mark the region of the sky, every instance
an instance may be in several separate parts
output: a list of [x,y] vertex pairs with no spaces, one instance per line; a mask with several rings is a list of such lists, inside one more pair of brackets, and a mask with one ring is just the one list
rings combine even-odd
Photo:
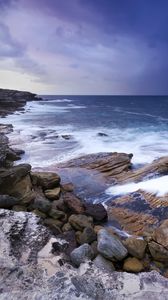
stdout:
[[0,0],[0,87],[31,91],[40,94],[75,94],[132,95],[168,95],[168,0],[162,0]]

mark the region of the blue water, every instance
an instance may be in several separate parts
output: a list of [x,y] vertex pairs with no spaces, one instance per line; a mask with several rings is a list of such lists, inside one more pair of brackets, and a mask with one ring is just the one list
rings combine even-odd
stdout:
[[[34,101],[27,103],[24,113],[17,112],[13,115],[8,116],[5,120],[6,123],[12,123],[14,126],[14,131],[10,136],[11,145],[16,147],[25,149],[27,151],[22,161],[31,163],[34,167],[39,166],[43,167],[52,165],[58,162],[66,161],[71,158],[86,154],[100,152],[112,152],[114,151],[132,153],[134,154],[133,162],[136,164],[142,164],[150,162],[154,159],[168,154],[168,97],[140,96],[60,96],[44,96],[44,100],[37,102]],[[69,139],[65,140],[62,136],[69,135]],[[100,136],[99,133],[105,134]],[[4,119],[0,121],[4,122]]]

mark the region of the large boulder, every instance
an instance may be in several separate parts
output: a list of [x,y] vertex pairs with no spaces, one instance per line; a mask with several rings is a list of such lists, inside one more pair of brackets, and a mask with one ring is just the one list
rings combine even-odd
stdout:
[[79,267],[81,263],[83,263],[88,260],[91,260],[94,256],[93,250],[92,250],[91,246],[87,244],[84,244],[79,247],[73,250],[70,255],[72,263],[76,266]]
[[88,217],[84,215],[74,215],[74,214],[69,217],[69,222],[74,229],[77,230],[81,231],[85,228],[88,227],[92,227],[93,223],[93,219],[92,217]]
[[110,260],[115,261],[119,261],[123,259],[127,256],[128,252],[126,248],[123,245],[118,238],[108,232],[107,230],[103,229],[98,232],[98,251],[101,255]]
[[34,185],[41,186],[44,190],[51,189],[52,189],[59,186],[60,182],[60,176],[58,174],[50,172],[31,172],[31,176],[33,184]]

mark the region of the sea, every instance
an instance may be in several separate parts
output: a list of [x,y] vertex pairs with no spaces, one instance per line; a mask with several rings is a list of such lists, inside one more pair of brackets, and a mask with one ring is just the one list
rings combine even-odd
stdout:
[[[106,152],[118,152],[133,153],[133,163],[136,168],[150,162],[160,157],[168,155],[168,96],[73,96],[43,95],[41,101],[33,101],[27,103],[23,112],[16,112],[2,120],[1,123],[12,123],[14,127],[14,131],[9,135],[11,146],[25,149],[25,154],[22,159],[22,162],[31,164],[33,168],[39,167],[46,168],[58,163],[67,161],[74,158],[91,153]],[[163,180],[161,185],[163,189]]]

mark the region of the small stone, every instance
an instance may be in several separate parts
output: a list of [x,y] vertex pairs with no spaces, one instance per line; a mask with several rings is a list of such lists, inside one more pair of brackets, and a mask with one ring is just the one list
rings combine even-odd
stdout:
[[53,209],[51,209],[48,213],[48,215],[52,218],[56,220],[59,219],[65,219],[66,218],[66,214],[63,212],[59,210]]
[[132,258],[127,258],[124,262],[123,269],[124,271],[137,273],[142,271],[144,268],[144,267],[141,261],[138,259],[134,257]]
[[153,241],[152,241],[148,243],[149,250],[153,258],[158,261],[164,262],[168,262],[168,250],[161,245]]
[[48,218],[44,220],[44,224],[50,228],[52,230],[53,234],[57,235],[62,233],[60,227],[63,225],[60,221],[49,218]]
[[110,234],[107,230],[103,229],[99,231],[98,236],[98,252],[104,256],[106,258],[113,261],[119,260],[119,261],[123,259],[127,256],[128,252],[126,248],[123,245],[118,238]]
[[74,185],[71,183],[65,183],[67,184],[63,184],[61,187],[63,192],[73,192],[74,188]]
[[72,251],[70,255],[72,263],[76,266],[79,267],[81,263],[83,263],[88,260],[91,260],[94,256],[93,250],[92,250],[91,246],[87,244],[84,244]]
[[64,232],[71,231],[72,229],[72,227],[70,223],[65,223],[63,227],[62,228],[63,233]]
[[75,196],[74,194],[69,192],[70,193],[66,193],[63,195],[63,199],[66,206],[74,213],[80,214],[84,212],[84,208],[83,204],[82,204],[80,199]]
[[32,211],[33,213],[40,217],[44,219],[46,218],[46,214],[37,209],[36,209]]
[[53,189],[47,190],[46,189],[44,193],[46,197],[50,200],[55,200],[59,199],[60,194],[61,190],[60,187],[58,187]]
[[87,227],[92,227],[93,221],[92,217],[88,217],[84,215],[74,215],[74,214],[69,217],[69,222],[73,228],[80,231]]
[[87,243],[89,244],[96,240],[97,236],[93,229],[94,228],[88,227],[86,229],[85,227],[83,231],[80,235],[78,240],[79,244],[83,244]]
[[98,254],[98,250],[97,249],[98,243],[99,242],[96,241],[92,242],[90,246],[91,246],[92,249],[94,254],[94,259]]
[[58,174],[50,172],[31,172],[31,176],[33,185],[41,186],[44,190],[51,189],[59,186],[60,182],[60,176]]
[[52,209],[56,209],[66,212],[68,211],[67,206],[65,205],[63,200],[61,196],[59,199],[60,200],[54,200],[52,203]]
[[111,272],[115,271],[115,268],[112,262],[106,259],[102,256],[99,254],[94,260],[93,262],[96,267],[102,270],[107,272]]
[[95,233],[98,234],[98,232],[102,229],[104,229],[104,227],[100,225],[95,225],[94,228]]
[[106,219],[107,217],[107,212],[103,205],[101,204],[95,204],[89,203],[85,203],[85,214],[91,216],[92,216],[95,221],[102,221]]

